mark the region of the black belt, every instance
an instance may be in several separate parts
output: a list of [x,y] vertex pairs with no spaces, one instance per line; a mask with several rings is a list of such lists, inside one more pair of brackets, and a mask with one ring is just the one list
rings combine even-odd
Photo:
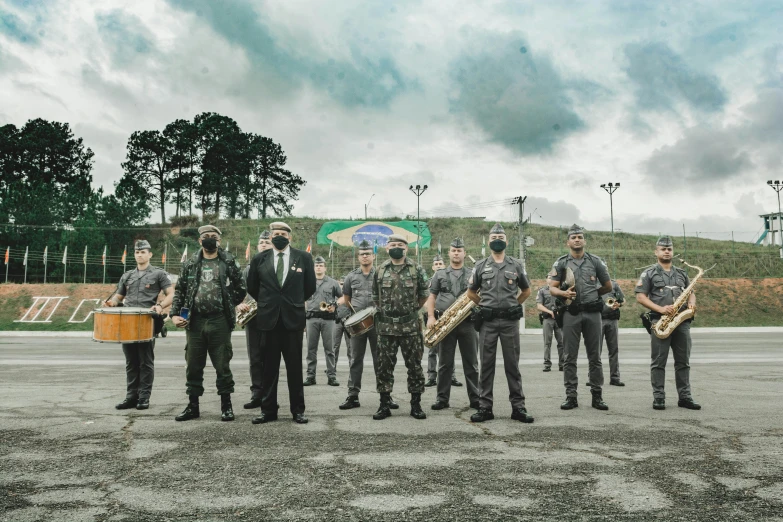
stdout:
[[[513,315],[508,312],[509,309],[494,309],[482,306],[481,309],[482,314],[486,320],[491,320],[496,318],[503,319],[509,319]],[[487,319],[487,317],[491,317],[493,319]]]
[[221,316],[223,316],[223,311],[217,311],[205,313],[195,311],[194,310],[193,315],[198,318],[213,318]]
[[332,312],[319,312],[321,311],[315,312],[311,311],[306,313],[306,318],[313,318],[328,319],[335,320],[336,314]]

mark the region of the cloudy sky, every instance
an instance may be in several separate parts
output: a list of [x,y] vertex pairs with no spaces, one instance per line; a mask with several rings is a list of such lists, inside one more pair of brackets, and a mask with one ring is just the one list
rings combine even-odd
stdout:
[[474,215],[511,220],[517,210],[504,201],[524,194],[534,222],[549,224],[581,223],[592,229],[609,229],[609,197],[598,185],[621,181],[621,189],[614,195],[615,227],[626,231],[681,233],[683,222],[690,233],[751,240],[760,232],[760,213],[776,211],[777,201],[765,180],[783,178],[783,4],[779,1],[645,1],[581,2],[341,0],[337,1],[165,0],[0,0],[0,124],[19,124],[36,117],[67,122],[96,154],[94,182],[108,189],[120,178],[127,137],[135,130],[160,129],[173,120],[212,110],[235,118],[243,129],[272,137],[288,153],[290,169],[308,180],[294,213],[326,217],[360,217],[371,194],[370,215],[415,215],[417,198],[407,190],[410,184],[430,185],[421,199],[423,216]]

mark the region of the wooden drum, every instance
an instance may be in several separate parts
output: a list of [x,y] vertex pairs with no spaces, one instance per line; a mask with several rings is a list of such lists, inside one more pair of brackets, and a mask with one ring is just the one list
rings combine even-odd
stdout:
[[374,315],[377,310],[373,307],[369,307],[358,312],[352,315],[345,320],[344,325],[350,336],[360,335],[369,331],[374,327]]
[[109,307],[94,310],[94,326],[93,341],[112,343],[140,343],[154,340],[154,312],[148,309],[139,307]]

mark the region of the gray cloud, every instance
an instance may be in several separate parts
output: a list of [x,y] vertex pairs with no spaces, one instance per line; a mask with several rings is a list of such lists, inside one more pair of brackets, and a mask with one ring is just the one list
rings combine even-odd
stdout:
[[149,31],[138,17],[118,9],[112,11],[99,13],[95,17],[98,33],[111,55],[113,67],[123,68],[138,57],[155,51],[155,46],[149,35]]
[[39,39],[33,28],[24,20],[15,14],[4,10],[0,10],[0,34],[24,44],[37,44]]
[[701,111],[713,112],[722,109],[726,102],[727,97],[717,77],[696,71],[667,45],[660,42],[636,43],[627,45],[624,50],[626,62],[625,71],[629,78],[635,85],[636,104],[642,110],[674,110],[677,103],[684,102]]
[[517,33],[502,37],[482,35],[470,35],[472,51],[457,58],[450,66],[450,71],[457,93],[451,104],[452,113],[466,117],[481,128],[492,141],[524,155],[550,152],[555,144],[570,134],[583,128],[585,124],[573,110],[568,86],[555,69],[549,57],[536,50]]

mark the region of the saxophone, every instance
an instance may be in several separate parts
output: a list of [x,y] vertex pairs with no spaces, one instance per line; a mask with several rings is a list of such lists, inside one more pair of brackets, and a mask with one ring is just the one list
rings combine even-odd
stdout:
[[[695,316],[695,310],[688,308],[680,312],[681,308],[686,305],[689,298],[693,291],[696,284],[706,271],[699,267],[691,265],[680,259],[682,263],[691,268],[698,270],[698,273],[688,286],[676,300],[673,304],[673,311],[669,314],[662,315],[659,321],[653,325],[652,331],[655,336],[661,339],[668,338],[681,323]],[[714,266],[709,269],[711,270]]]
[[236,318],[237,325],[244,329],[249,322],[256,316],[258,307],[257,302],[248,295],[245,299],[244,303],[250,307],[247,312],[240,312],[237,316],[237,320]]
[[470,315],[472,309],[476,304],[468,298],[468,292],[466,291],[456,299],[441,316],[432,328],[424,332],[424,344],[429,348],[438,344],[452,331]]

